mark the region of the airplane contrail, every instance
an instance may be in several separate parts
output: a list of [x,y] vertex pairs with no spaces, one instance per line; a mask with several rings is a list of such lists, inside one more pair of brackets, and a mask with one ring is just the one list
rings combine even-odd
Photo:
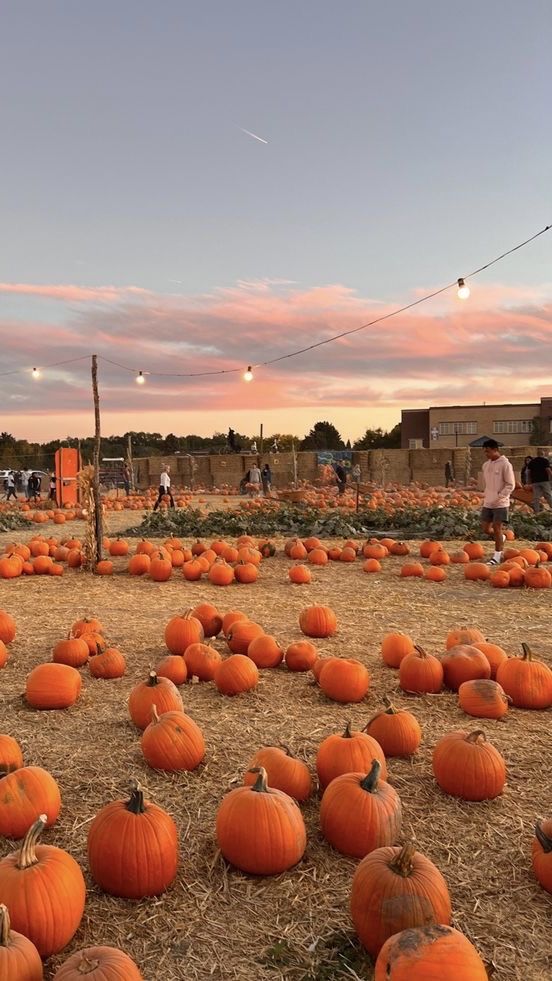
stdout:
[[242,132],[248,135],[258,141],[264,144],[268,145],[269,143],[270,142],[264,139],[252,132],[242,127],[239,127]]

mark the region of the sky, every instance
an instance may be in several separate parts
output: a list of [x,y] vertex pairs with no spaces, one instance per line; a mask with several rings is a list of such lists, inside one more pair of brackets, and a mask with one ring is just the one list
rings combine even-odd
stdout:
[[[351,440],[370,427],[395,425],[403,408],[445,403],[536,400],[552,393],[552,231],[471,281],[471,299],[459,302],[454,290],[394,319],[261,370],[248,386],[241,371],[362,324],[468,273],[552,222],[550,119],[552,7],[548,0],[468,0],[460,7],[437,0],[336,3],[332,0],[193,0],[123,0],[76,5],[72,0],[21,0],[3,6],[0,36],[0,230],[0,429],[31,440],[89,434],[93,427],[88,359],[92,351],[125,367],[99,362],[103,433],[145,430],[208,435],[232,427],[244,433],[307,432],[318,419],[329,419]],[[196,378],[168,377],[225,368],[234,373]],[[142,387],[134,383],[135,371],[154,372]],[[82,361],[45,370],[44,365],[75,358]],[[43,367],[40,381],[30,379],[33,366]]]

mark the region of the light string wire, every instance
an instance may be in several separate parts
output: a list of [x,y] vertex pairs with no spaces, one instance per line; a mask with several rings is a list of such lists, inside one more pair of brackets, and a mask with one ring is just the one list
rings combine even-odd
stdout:
[[[279,356],[250,365],[254,368],[266,367],[298,356],[359,332],[404,313],[456,287],[459,282],[458,278],[452,282],[419,298],[363,324]],[[510,255],[526,246],[550,230],[552,225],[549,224],[520,243],[477,268],[462,278],[468,280],[473,278]],[[153,377],[180,378],[205,377],[239,373],[243,373],[243,367],[239,367],[206,371],[180,373],[142,370],[141,374]],[[92,354],[86,354],[81,356],[44,365],[37,365],[36,369],[44,370],[91,359]],[[101,355],[96,355],[100,361],[136,375],[139,369],[121,363]],[[0,373],[0,377],[17,374],[30,369],[19,368]]]

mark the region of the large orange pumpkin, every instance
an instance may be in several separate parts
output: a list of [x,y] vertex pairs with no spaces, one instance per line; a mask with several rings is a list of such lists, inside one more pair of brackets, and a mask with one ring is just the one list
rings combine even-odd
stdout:
[[61,808],[61,798],[59,788],[54,778],[44,768],[33,766],[19,768],[0,779],[0,835],[16,839],[23,838],[38,814],[44,814],[47,827],[51,826],[58,818]]
[[423,927],[404,930],[390,937],[381,948],[375,966],[374,981],[425,981],[449,978],[453,981],[487,981],[488,975],[484,964],[477,950],[463,934],[449,926],[436,924]]
[[53,653],[53,661],[56,663],[66,664],[72,667],[77,668],[82,667],[89,660],[89,648],[85,640],[81,638],[76,638],[70,636],[66,639],[58,642],[54,648]]
[[370,677],[367,668],[359,661],[355,659],[335,658],[329,658],[320,673],[318,681],[321,688],[325,695],[335,701],[343,703],[360,702],[367,694],[370,683]]
[[162,677],[159,679],[155,671],[150,671],[147,682],[138,683],[131,691],[128,701],[129,712],[132,720],[137,727],[143,730],[150,723],[153,704],[159,713],[170,711],[183,711],[183,703],[178,689],[170,679]]
[[488,679],[491,675],[490,665],[484,654],[477,648],[467,645],[462,644],[449,648],[441,658],[441,663],[443,668],[445,685],[456,692],[463,682],[478,679]]
[[63,963],[54,976],[54,981],[110,981],[143,981],[143,977],[134,961],[124,952],[116,948],[105,946],[92,946],[74,953]]
[[374,759],[378,760],[381,765],[381,779],[387,780],[387,769],[385,756],[381,747],[376,740],[364,731],[353,731],[349,722],[343,734],[332,734],[322,741],[317,751],[316,764],[321,790],[327,787],[332,780],[343,773],[354,772],[365,773],[369,771]]
[[395,708],[388,698],[384,698],[386,707],[371,718],[365,727],[365,731],[375,739],[382,748],[386,756],[397,757],[409,756],[416,752],[421,742],[421,730],[418,722],[414,715],[406,710]]
[[518,658],[509,658],[498,667],[496,679],[507,695],[511,697],[513,705],[518,708],[533,709],[546,709],[552,706],[552,671],[548,665],[543,662],[533,659],[532,652],[528,645],[524,643],[522,647],[522,656]]
[[501,686],[495,681],[488,679],[479,679],[463,682],[458,688],[459,704],[463,711],[474,717],[496,719],[502,718],[507,712],[510,699],[504,692]]
[[306,636],[317,638],[322,638],[332,636],[337,632],[337,620],[334,611],[329,607],[317,605],[313,605],[304,609],[299,616],[299,627]]
[[170,886],[176,875],[178,864],[178,839],[176,826],[172,818],[162,808],[145,800],[141,785],[132,779],[130,799],[126,801],[116,801],[107,805],[98,813],[89,827],[87,843],[89,865],[92,878],[106,893],[128,899],[140,899],[161,894]]
[[100,653],[95,656],[90,658],[88,664],[90,673],[94,678],[111,679],[122,677],[125,673],[126,669],[126,663],[124,655],[117,648],[105,648]]
[[402,819],[401,803],[398,794],[389,784],[379,778],[381,764],[375,759],[367,775],[357,772],[343,774],[333,779],[324,792],[320,809],[320,820],[322,833],[326,839],[337,851],[352,857],[361,858],[378,847],[394,844],[400,832]]
[[493,799],[501,794],[506,780],[506,766],[501,754],[486,740],[484,731],[478,730],[471,733],[460,731],[450,733],[441,738],[435,747],[432,762],[434,774],[438,784],[445,793],[471,801],[480,801]]
[[303,802],[309,798],[312,792],[312,781],[308,767],[303,761],[294,757],[288,747],[283,748],[268,746],[257,751],[251,760],[244,776],[244,784],[250,786],[256,782],[258,769],[263,766],[267,774],[267,781],[272,788],[282,791],[299,802]]
[[220,653],[210,644],[198,643],[194,643],[187,648],[184,657],[187,673],[190,678],[194,676],[201,681],[209,681],[213,680],[217,669],[222,660]]
[[9,735],[5,734],[0,734],[0,774],[4,775],[22,767],[24,764],[21,748],[15,739]]
[[223,619],[217,608],[211,604],[206,602],[198,605],[191,610],[191,616],[198,620],[202,625],[204,632],[204,636],[208,638],[216,636],[221,632]]
[[318,655],[316,648],[308,641],[299,641],[290,644],[286,650],[285,657],[286,666],[289,670],[297,672],[310,670],[316,662]]
[[216,816],[216,832],[218,844],[222,854],[226,860],[241,870],[256,875],[276,875],[298,864],[306,849],[306,831],[302,815],[295,800],[286,794],[267,785],[266,770],[260,766],[257,779],[253,785],[236,788],[224,797]]
[[0,639],[3,643],[8,644],[12,642],[16,635],[16,624],[12,617],[4,610],[0,610]]
[[381,648],[382,661],[390,667],[394,668],[398,668],[403,659],[414,651],[414,642],[408,635],[398,631],[386,633],[382,641]]
[[152,708],[152,717],[141,738],[141,747],[145,758],[149,765],[155,769],[170,771],[190,771],[196,769],[203,760],[205,753],[205,743],[201,730],[191,718],[179,711],[170,711],[159,715],[155,705]]
[[54,846],[38,844],[38,839],[48,820],[42,814],[28,830],[19,852],[12,852],[0,861],[0,902],[5,904],[9,910],[12,927],[32,941],[42,957],[48,957],[64,948],[75,934],[83,915],[85,900],[85,883],[80,866],[68,853]]
[[184,655],[187,647],[194,643],[201,643],[204,638],[204,630],[201,622],[193,616],[192,611],[188,610],[184,614],[173,617],[166,626],[164,635],[165,643],[171,654],[180,655]]
[[403,659],[399,667],[399,684],[404,691],[418,693],[437,693],[441,691],[444,676],[442,664],[434,655],[427,654],[422,647],[416,646],[414,652]]
[[39,665],[30,672],[26,680],[25,699],[31,707],[45,710],[64,709],[74,704],[80,695],[82,684],[81,676],[77,670],[69,665],[53,663]]
[[381,847],[370,853],[361,861],[354,874],[351,895],[351,914],[356,932],[363,945],[374,958],[387,939],[400,931],[412,927],[424,927],[436,923],[449,924],[451,917],[451,900],[446,883],[440,872],[430,860],[409,843],[401,847]]
[[549,819],[544,821],[537,821],[535,828],[535,837],[532,844],[532,868],[537,879],[543,888],[552,895],[552,820]]
[[257,667],[251,659],[245,655],[235,654],[222,661],[216,669],[214,680],[217,688],[222,694],[232,696],[247,692],[256,686],[259,680],[259,672]]
[[0,904],[0,981],[43,981],[43,967],[40,955],[34,944],[22,934],[10,929],[10,917],[6,905]]

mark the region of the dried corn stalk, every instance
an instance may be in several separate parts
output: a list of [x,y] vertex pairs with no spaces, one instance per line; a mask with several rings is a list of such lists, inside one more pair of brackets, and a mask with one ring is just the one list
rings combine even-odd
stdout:
[[97,514],[94,490],[94,469],[93,465],[86,465],[77,475],[78,479],[81,505],[85,514],[86,527],[83,542],[83,569],[93,571],[96,565],[97,555],[101,553],[103,534],[103,513]]

